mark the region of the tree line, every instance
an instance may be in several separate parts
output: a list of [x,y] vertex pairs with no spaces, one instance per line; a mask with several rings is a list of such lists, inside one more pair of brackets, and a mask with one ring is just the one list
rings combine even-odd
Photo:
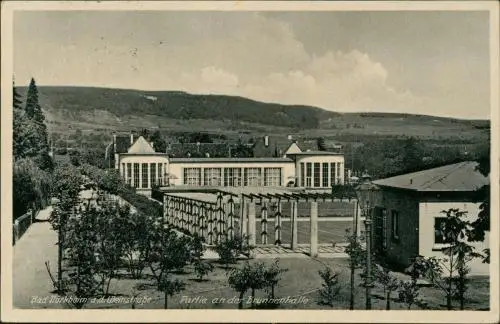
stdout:
[[47,127],[44,114],[38,99],[39,95],[35,81],[32,77],[23,102],[23,98],[18,92],[16,88],[13,84],[13,162],[13,215],[14,219],[21,216],[29,209],[39,209],[44,207],[47,203],[49,196],[50,175],[54,167],[50,152]]

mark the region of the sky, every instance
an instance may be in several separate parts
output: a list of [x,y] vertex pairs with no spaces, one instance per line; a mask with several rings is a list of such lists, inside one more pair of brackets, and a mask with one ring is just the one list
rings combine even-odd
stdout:
[[40,85],[88,86],[150,90],[176,90],[200,94],[221,94],[241,96],[265,102],[310,105],[337,112],[400,112],[464,118],[490,118],[489,51],[489,27],[488,12],[445,11],[353,12],[237,12],[193,11],[25,11],[14,13],[14,74],[17,85],[26,85],[33,76]]

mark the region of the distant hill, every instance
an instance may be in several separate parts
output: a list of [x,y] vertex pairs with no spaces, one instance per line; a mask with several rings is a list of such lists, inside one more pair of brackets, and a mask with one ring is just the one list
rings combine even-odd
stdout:
[[[309,128],[315,128],[319,126],[320,120],[339,115],[336,113],[327,111],[316,107],[296,105],[285,105],[260,102],[240,97],[220,95],[199,95],[176,91],[147,91],[116,89],[81,87],[63,87],[41,86],[39,90],[42,106],[51,113],[56,113],[60,111],[67,111],[74,114],[88,113],[92,114],[97,111],[105,111],[119,119],[123,116],[135,115],[140,116],[151,115],[165,118],[185,120],[198,119],[228,120],[286,127]],[[20,88],[20,92],[26,92],[25,88]]]
[[[338,113],[311,106],[295,105],[287,105],[260,102],[241,97],[218,95],[199,95],[176,91],[147,91],[103,88],[79,87],[39,86],[40,102],[44,110],[52,132],[63,133],[79,130],[95,133],[108,133],[114,131],[126,131],[144,128],[159,128],[168,132],[191,131],[202,131],[229,134],[300,134],[304,137],[348,138],[354,136],[414,136],[434,139],[445,138],[462,138],[483,141],[489,130],[490,124],[489,120],[468,120],[409,114],[373,113]],[[20,94],[24,95],[27,88],[19,87]]]

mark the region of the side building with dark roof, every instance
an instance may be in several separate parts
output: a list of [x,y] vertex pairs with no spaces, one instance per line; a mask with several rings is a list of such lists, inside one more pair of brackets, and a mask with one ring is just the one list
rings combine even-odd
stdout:
[[[391,264],[402,269],[410,265],[411,261],[417,256],[447,258],[442,249],[448,246],[441,227],[446,216],[443,212],[452,208],[467,212],[467,220],[474,221],[478,216],[480,209],[479,191],[490,184],[488,178],[483,176],[477,169],[477,163],[471,161],[458,163],[374,181],[379,188],[377,192],[375,201],[371,203],[373,210],[372,250]],[[482,263],[482,259],[478,258],[470,262],[471,274],[478,275],[489,275],[489,265]],[[479,253],[489,246],[489,232],[487,232],[484,242],[473,243]]]

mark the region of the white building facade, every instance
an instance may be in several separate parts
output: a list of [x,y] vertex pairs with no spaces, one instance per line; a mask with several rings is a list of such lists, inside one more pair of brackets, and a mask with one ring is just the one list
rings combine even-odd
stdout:
[[337,153],[316,151],[300,152],[287,152],[287,157],[233,158],[171,158],[165,153],[155,152],[151,144],[146,141],[143,137],[139,137],[130,147],[126,153],[117,154],[115,166],[126,183],[135,188],[138,192],[149,193],[153,187],[158,186],[230,186],[254,186],[275,187],[294,186],[315,189],[330,189],[333,184],[344,184],[344,155]]

